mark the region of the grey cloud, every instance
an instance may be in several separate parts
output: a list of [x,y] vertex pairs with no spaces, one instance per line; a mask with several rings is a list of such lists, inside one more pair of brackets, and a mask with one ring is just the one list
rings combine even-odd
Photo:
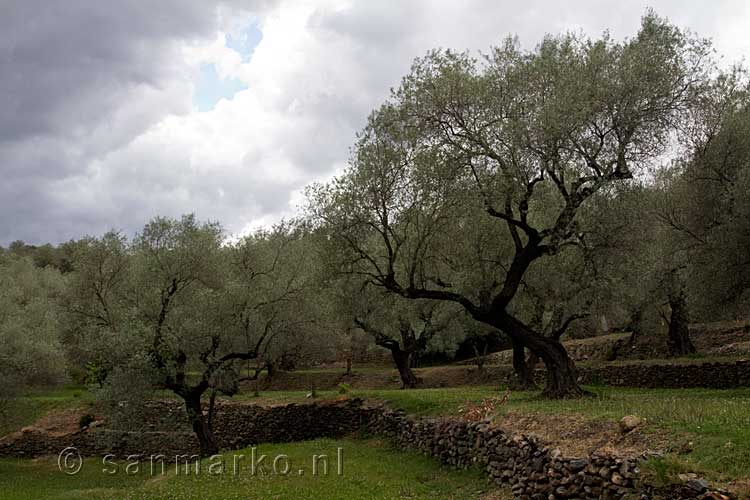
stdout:
[[[141,0],[44,2],[40,0],[11,0],[0,4],[0,212],[0,245],[19,238],[33,243],[56,242],[113,228],[134,232],[153,215],[172,215],[195,211],[199,217],[217,219],[235,232],[256,217],[272,218],[287,211],[291,194],[313,179],[327,176],[347,159],[357,130],[363,126],[369,111],[387,97],[390,87],[397,85],[415,57],[436,46],[485,51],[509,34],[518,34],[524,46],[531,47],[546,33],[579,28],[594,36],[609,28],[617,38],[634,34],[647,2],[586,1],[574,3],[533,0],[518,2],[423,0],[354,1],[348,9],[316,8],[306,27],[318,43],[281,91],[281,102],[296,102],[282,123],[272,125],[273,137],[247,137],[248,151],[236,157],[236,164],[194,165],[187,144],[138,143],[137,139],[166,116],[190,111],[190,77],[179,62],[180,49],[188,41],[213,39],[220,17],[250,12],[262,19],[268,12],[278,14],[275,1],[229,2],[170,0],[149,3]],[[706,36],[721,37],[723,29],[744,6],[741,2],[716,2],[709,8],[702,2],[663,0],[649,2],[659,13]],[[279,158],[294,164],[295,178],[267,176]]]
[[74,0],[63,2],[19,1],[5,3],[0,18],[0,91],[4,103],[0,108],[0,138],[7,140],[45,134],[82,134],[124,104],[122,99],[132,87],[140,85],[158,86],[174,67],[165,56],[176,47],[169,47],[174,40],[209,35],[213,24],[212,12],[205,3],[172,0],[164,2],[95,2]]
[[0,231],[0,244],[19,238],[35,242],[68,238],[77,235],[98,218],[93,214],[78,213],[73,206],[55,206],[55,181],[83,172],[93,158],[129,141],[165,114],[187,112],[190,102],[176,102],[165,97],[163,86],[179,80],[179,67],[172,62],[180,49],[177,41],[213,35],[215,24],[214,7],[207,3],[172,0],[157,2],[128,1],[110,2],[71,1],[53,2],[20,0],[3,3],[0,7],[0,171],[2,178],[0,205],[3,215]]

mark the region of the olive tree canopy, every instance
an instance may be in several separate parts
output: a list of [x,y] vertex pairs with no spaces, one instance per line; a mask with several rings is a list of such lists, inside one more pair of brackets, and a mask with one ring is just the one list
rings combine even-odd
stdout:
[[311,212],[328,232],[342,270],[405,298],[450,301],[462,305],[474,319],[504,331],[513,342],[527,348],[540,357],[547,367],[546,395],[557,397],[579,394],[574,365],[559,340],[543,335],[513,313],[513,303],[531,266],[539,261],[557,259],[566,251],[585,245],[585,233],[577,220],[578,211],[594,193],[630,178],[657,161],[671,143],[680,120],[710,72],[708,42],[695,39],[653,14],[647,14],[636,37],[617,43],[606,34],[596,40],[573,34],[546,37],[533,51],[523,51],[512,38],[478,61],[465,53],[434,51],[417,61],[389,100],[372,113],[356,145],[350,168],[332,183],[310,189]]

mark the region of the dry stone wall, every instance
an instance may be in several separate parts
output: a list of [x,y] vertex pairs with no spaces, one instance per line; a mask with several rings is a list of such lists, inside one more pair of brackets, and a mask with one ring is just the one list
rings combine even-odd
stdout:
[[[457,468],[478,467],[486,471],[491,482],[509,487],[516,498],[531,500],[566,498],[606,499],[613,498],[669,498],[730,499],[726,492],[710,491],[707,482],[697,479],[666,490],[655,489],[642,480],[639,464],[644,457],[623,458],[603,455],[568,457],[532,436],[513,435],[487,422],[470,422],[465,420],[417,418],[381,405],[369,405],[358,398],[337,401],[264,407],[242,404],[222,404],[216,416],[215,430],[222,449],[234,449],[267,442],[288,442],[361,433],[386,437],[404,449],[416,450]],[[142,432],[122,431],[96,426],[72,435],[52,436],[31,431],[18,433],[0,440],[0,456],[30,457],[58,453],[67,446],[74,446],[85,456],[114,453],[118,456],[197,453],[197,442],[193,434],[185,431],[185,414],[176,401],[151,402],[153,416]],[[163,414],[171,414],[174,418],[162,419]]]
[[510,487],[516,498],[527,500],[551,500],[561,498],[603,499],[626,498],[640,499],[661,498],[675,499],[688,498],[715,499],[732,498],[727,492],[711,491],[708,484],[701,480],[690,481],[685,484],[660,490],[642,482],[639,464],[646,456],[623,458],[597,454],[585,457],[563,457],[558,449],[549,447],[532,436],[511,435],[487,422],[470,422],[459,420],[415,419],[399,411],[385,409],[372,414],[368,424],[370,432],[388,437],[404,448],[417,450],[458,468],[477,466],[484,468],[493,482]]

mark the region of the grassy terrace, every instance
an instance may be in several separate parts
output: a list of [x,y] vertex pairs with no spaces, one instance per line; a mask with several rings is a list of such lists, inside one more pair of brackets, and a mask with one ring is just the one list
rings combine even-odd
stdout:
[[[381,498],[452,498],[450,491],[458,498],[503,498],[501,492],[485,497],[486,484],[480,473],[448,471],[433,460],[392,450],[385,442],[371,440],[319,441],[262,447],[262,452],[289,454],[293,461],[342,446],[346,454],[346,477],[312,478],[308,476],[273,477],[207,478],[122,476],[102,477],[97,466],[85,467],[81,475],[71,478],[58,473],[54,460],[0,460],[0,490],[5,498],[285,498],[294,490],[305,491],[308,498],[372,498],[373,491],[383,491]],[[507,402],[497,408],[497,419],[510,412],[532,415],[572,415],[585,422],[613,421],[632,414],[647,418],[649,425],[647,431],[657,432],[677,448],[692,442],[690,453],[671,453],[646,465],[645,469],[665,481],[681,472],[696,472],[714,481],[750,484],[750,388],[730,390],[688,389],[633,389],[590,387],[597,397],[580,400],[545,401],[532,393],[511,393]],[[458,415],[461,406],[503,393],[496,386],[403,390],[392,389],[352,390],[346,395],[387,401],[393,406],[419,416]],[[84,404],[92,398],[81,388],[67,388],[51,392],[32,394],[18,400],[11,420],[2,420],[3,433],[28,424],[49,410]],[[257,398],[248,393],[236,396],[235,400],[265,404],[311,402],[304,391],[267,391]],[[338,391],[317,391],[317,400],[340,398]],[[333,482],[340,497],[332,497]]]
[[29,393],[20,398],[10,400],[0,415],[0,437],[32,423],[50,411],[88,403],[93,399],[91,394],[84,387],[69,386],[50,390],[42,390]]
[[[652,428],[666,431],[676,447],[692,442],[692,452],[685,454],[672,454],[651,464],[658,475],[668,475],[691,471],[704,474],[711,479],[726,482],[739,479],[750,480],[750,388],[727,390],[695,389],[635,389],[588,387],[597,397],[579,400],[546,401],[541,399],[534,393],[511,393],[507,403],[499,408],[497,412],[517,411],[529,413],[580,415],[593,422],[600,420],[618,420],[626,415],[637,415],[647,419]],[[478,402],[487,397],[500,395],[502,391],[492,387],[462,387],[456,388],[410,390],[353,390],[350,395],[387,401],[393,406],[417,415],[457,415],[460,407],[467,402]],[[285,391],[261,393],[260,399],[243,394],[239,399],[246,400],[258,399],[262,402],[305,402],[305,392]],[[341,397],[336,391],[318,391],[318,399]]]
[[[162,475],[158,463],[153,474],[147,464],[137,473],[129,475],[124,472],[125,460],[120,461],[118,473],[104,474],[101,460],[87,460],[78,475],[67,476],[59,472],[54,459],[29,461],[0,459],[0,490],[5,500],[50,499],[266,499],[309,498],[332,499],[392,499],[399,498],[418,499],[511,498],[491,488],[479,470],[457,471],[439,465],[435,460],[416,454],[392,450],[386,443],[374,440],[320,440],[299,443],[260,445],[255,453],[268,456],[266,471],[253,473],[248,462],[242,460],[235,474],[232,454],[244,454],[247,461],[251,455],[250,449],[224,454],[225,467],[222,472],[217,468],[209,470],[209,461],[203,461],[198,475],[192,467],[188,476],[182,467],[178,476],[173,465]],[[272,466],[268,461],[281,454],[288,456],[291,471],[286,475],[274,474]],[[322,461],[318,461],[317,476],[312,474],[313,455],[323,454],[329,458],[327,474],[323,473]],[[341,451],[343,474],[339,477],[336,460],[338,447]],[[277,472],[284,472],[284,462],[280,459]]]

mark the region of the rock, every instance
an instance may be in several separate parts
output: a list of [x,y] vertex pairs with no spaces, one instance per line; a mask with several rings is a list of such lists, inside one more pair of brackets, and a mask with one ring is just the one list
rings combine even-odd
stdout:
[[569,496],[570,492],[569,493],[568,489],[563,486],[559,486],[561,487],[556,488],[555,493],[559,496],[565,497]]
[[686,482],[686,486],[691,489],[697,492],[701,493],[705,491],[709,488],[709,483],[705,479],[699,478],[701,479],[691,479]]
[[628,415],[619,420],[619,427],[622,434],[626,434],[632,431],[639,426],[646,422],[644,418],[633,415]]
[[623,485],[626,481],[618,472],[614,472],[611,477],[611,479],[612,483],[619,486]]
[[691,440],[680,445],[676,451],[679,454],[688,454],[692,452],[693,450],[693,443]]
[[582,469],[587,465],[588,465],[588,461],[584,459],[573,459],[569,461],[569,466],[572,471],[578,471]]
[[697,479],[698,478],[697,474],[693,473],[681,473],[679,474],[678,475],[678,479],[684,483],[686,483],[691,480],[693,479]]

